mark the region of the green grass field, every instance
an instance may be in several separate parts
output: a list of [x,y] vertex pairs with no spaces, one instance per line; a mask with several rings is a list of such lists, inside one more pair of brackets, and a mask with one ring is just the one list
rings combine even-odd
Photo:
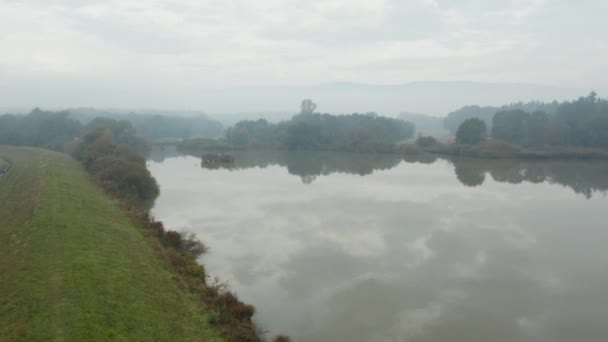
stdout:
[[5,147],[0,146],[0,155],[13,163],[11,172],[0,179],[0,341],[220,341],[217,330],[209,325],[206,315],[202,313],[195,299],[178,288],[166,265],[155,253],[139,229],[133,225],[125,213],[93,184],[77,162],[66,155],[38,149]]

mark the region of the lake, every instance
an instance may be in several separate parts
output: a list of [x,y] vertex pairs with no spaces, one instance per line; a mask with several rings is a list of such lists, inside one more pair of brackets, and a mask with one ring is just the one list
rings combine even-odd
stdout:
[[608,197],[608,164],[604,162],[525,161],[416,158],[406,161],[396,156],[314,152],[263,152],[235,153],[236,163],[230,168],[204,169],[199,158],[178,155],[172,151],[157,151],[148,163],[162,190],[152,214],[172,229],[195,233],[211,250],[201,258],[211,276],[227,281],[243,301],[256,306],[255,322],[272,336],[280,332],[290,335],[294,341],[578,341],[608,341]]

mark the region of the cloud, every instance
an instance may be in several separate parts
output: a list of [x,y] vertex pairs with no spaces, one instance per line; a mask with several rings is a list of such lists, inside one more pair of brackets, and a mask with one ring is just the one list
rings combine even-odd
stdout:
[[541,10],[546,4],[546,0],[511,0],[511,6],[507,8],[488,12],[486,15],[493,18],[507,20],[512,23],[517,24],[522,23],[524,19],[533,14]]
[[[0,45],[4,48],[0,57],[0,75],[21,78],[43,79],[51,76],[73,77],[80,80],[103,79],[129,89],[154,89],[156,93],[180,87],[201,89],[245,85],[292,84],[344,81],[387,84],[430,79],[554,83],[571,83],[575,86],[606,83],[595,75],[606,69],[603,62],[607,53],[600,33],[606,30],[606,22],[572,15],[567,5],[543,0],[515,0],[508,2],[471,0],[456,3],[439,0],[316,0],[312,1],[280,0],[239,0],[231,2],[183,0],[110,0],[106,1],[26,0],[22,1],[4,1],[0,9]],[[560,18],[568,18],[574,27],[596,23],[583,39],[570,42],[575,48],[558,50],[557,42],[563,29],[550,23],[560,22]],[[594,50],[592,63],[585,63],[584,70],[576,74],[577,51]],[[600,1],[589,1],[583,9],[592,15],[594,7],[602,6]],[[563,56],[559,61],[546,63],[529,62],[544,58],[548,59]],[[558,67],[568,73],[555,72]]]

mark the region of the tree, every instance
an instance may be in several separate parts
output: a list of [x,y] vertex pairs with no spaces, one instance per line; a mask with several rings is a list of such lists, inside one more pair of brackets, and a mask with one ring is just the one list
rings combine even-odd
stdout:
[[509,111],[499,111],[494,115],[492,125],[492,136],[493,138],[517,144],[525,144],[528,136],[528,126],[530,119],[530,115],[522,110],[511,110]]
[[475,187],[483,184],[485,180],[485,172],[479,163],[475,161],[457,161],[457,160],[453,162],[455,167],[455,173],[459,181],[464,185],[470,187]]
[[487,128],[485,122],[479,119],[475,118],[471,118],[466,120],[460,125],[456,134],[456,139],[459,143],[468,144],[478,144],[486,140],[487,136]]
[[483,120],[487,126],[491,126],[493,117],[499,108],[490,106],[484,107],[475,105],[471,106],[466,106],[456,111],[449,113],[444,119],[444,127],[448,130],[453,134],[455,134],[462,123],[466,120],[472,118],[477,118]]
[[158,185],[146,167],[144,154],[149,148],[146,141],[137,136],[135,131],[129,122],[109,119],[96,119],[89,124],[85,134],[78,139],[78,143],[71,154],[83,164],[85,168],[101,186],[104,190],[112,196],[119,199],[125,204],[145,209],[149,209],[159,193]]
[[302,101],[301,106],[301,110],[300,114],[313,114],[317,107],[317,103],[316,105],[311,99],[306,99]]

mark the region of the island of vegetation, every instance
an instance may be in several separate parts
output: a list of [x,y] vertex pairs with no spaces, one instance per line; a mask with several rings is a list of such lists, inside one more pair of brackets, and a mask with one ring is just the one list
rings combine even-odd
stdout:
[[[252,322],[255,307],[243,303],[223,284],[209,282],[204,268],[196,259],[208,249],[193,236],[169,230],[149,216],[148,211],[159,192],[158,184],[146,168],[145,155],[149,149],[145,140],[137,136],[130,122],[104,118],[94,119],[84,126],[64,112],[58,113],[36,110],[28,115],[0,115],[0,144],[23,147],[0,146],[0,166],[3,176],[0,180],[0,340],[14,341],[59,340],[250,341],[263,341],[263,334]],[[289,340],[282,335],[277,340]]]
[[315,112],[317,105],[308,99],[302,102],[300,113],[294,116],[289,120],[276,123],[271,123],[264,119],[240,121],[226,130],[224,138],[216,140],[210,139],[188,139],[178,145],[178,149],[192,153],[207,150],[218,150],[222,151],[252,149],[320,150],[334,151],[378,153],[394,152],[397,144],[413,137],[415,132],[415,126],[411,123],[396,119],[383,117],[374,113],[342,115],[321,114]]

